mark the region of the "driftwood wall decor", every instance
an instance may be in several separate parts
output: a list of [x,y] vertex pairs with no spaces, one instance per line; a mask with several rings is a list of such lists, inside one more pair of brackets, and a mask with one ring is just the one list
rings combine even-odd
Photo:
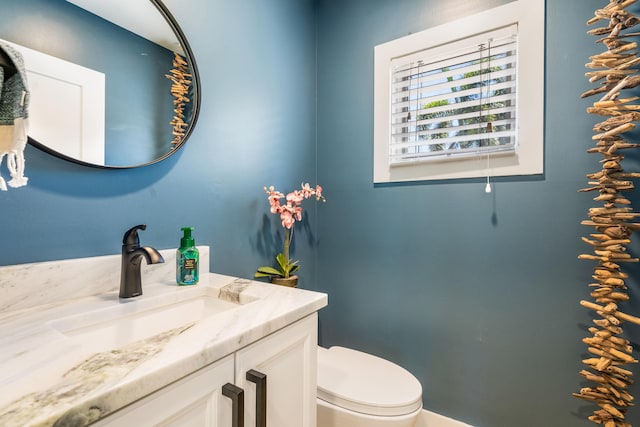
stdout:
[[640,145],[629,141],[625,135],[637,126],[633,123],[640,121],[640,107],[637,96],[630,96],[631,90],[640,84],[640,77],[636,68],[640,61],[636,40],[640,33],[634,31],[640,20],[627,9],[639,0],[610,0],[605,7],[595,11],[595,16],[586,23],[597,27],[588,31],[607,50],[590,58],[586,75],[591,83],[599,83],[599,86],[582,94],[583,98],[596,95],[601,97],[587,109],[589,114],[603,116],[604,120],[594,126],[593,140],[596,145],[587,152],[601,155],[602,170],[587,175],[589,187],[579,191],[599,193],[594,199],[601,204],[589,210],[589,219],[581,223],[593,227],[596,231],[583,240],[592,248],[592,253],[580,255],[578,258],[597,261],[593,276],[591,301],[581,300],[581,305],[595,312],[594,325],[588,329],[592,335],[583,340],[592,356],[583,360],[586,368],[579,373],[592,385],[581,390],[573,396],[595,403],[598,407],[589,418],[592,422],[609,427],[632,426],[624,420],[627,410],[633,403],[634,397],[627,390],[632,381],[632,372],[624,366],[638,361],[633,356],[631,343],[622,336],[624,323],[629,322],[640,325],[640,318],[624,313],[618,309],[618,305],[629,300],[625,281],[628,277],[621,265],[640,261],[626,252],[633,231],[640,229],[639,214],[633,211],[630,200],[623,194],[634,189],[633,178],[640,178],[640,173],[625,172],[622,165],[625,152]]
[[173,148],[181,143],[185,135],[187,125],[184,112],[186,104],[191,101],[188,97],[191,83],[191,74],[188,73],[188,64],[179,54],[174,53],[173,67],[168,74],[164,75],[172,81],[171,92],[174,98],[173,104],[174,106],[174,117],[170,123],[173,128],[172,132],[173,136],[171,143]]

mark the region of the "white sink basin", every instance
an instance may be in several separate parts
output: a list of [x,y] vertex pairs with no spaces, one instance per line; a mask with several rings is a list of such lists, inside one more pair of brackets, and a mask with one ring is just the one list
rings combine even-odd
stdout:
[[151,297],[142,296],[134,300],[125,300],[113,301],[113,306],[89,311],[52,321],[48,324],[62,334],[81,345],[91,347],[93,351],[104,351],[120,348],[134,342],[148,338],[173,329],[184,327],[203,319],[242,306],[238,304],[219,299],[216,290],[205,288],[193,288]]

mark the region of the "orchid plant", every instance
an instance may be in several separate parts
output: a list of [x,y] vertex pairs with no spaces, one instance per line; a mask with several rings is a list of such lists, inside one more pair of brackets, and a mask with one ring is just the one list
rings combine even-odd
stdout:
[[[322,194],[322,187],[318,184],[314,189],[307,183],[301,185],[301,189],[296,190],[285,195],[280,192],[275,190],[273,186],[263,188],[267,195],[271,213],[280,215],[281,223],[285,229],[284,250],[276,256],[277,269],[271,266],[265,266],[259,267],[254,277],[258,278],[263,277],[271,277],[275,276],[284,278],[288,278],[299,269],[299,260],[290,260],[290,248],[293,236],[293,229],[295,222],[302,220],[302,209],[301,205],[304,200],[313,197],[324,202],[325,198]],[[282,199],[285,199],[285,204],[280,203]]]

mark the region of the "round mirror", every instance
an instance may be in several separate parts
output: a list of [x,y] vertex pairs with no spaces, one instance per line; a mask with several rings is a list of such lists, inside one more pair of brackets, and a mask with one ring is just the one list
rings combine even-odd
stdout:
[[103,168],[130,168],[152,164],[169,157],[184,145],[196,124],[200,105],[198,72],[190,47],[182,31],[166,6],[159,0],[114,0],[97,2],[93,0],[0,0],[3,6],[3,25],[0,29],[0,38],[23,54],[29,89],[29,144],[60,158],[88,166]]

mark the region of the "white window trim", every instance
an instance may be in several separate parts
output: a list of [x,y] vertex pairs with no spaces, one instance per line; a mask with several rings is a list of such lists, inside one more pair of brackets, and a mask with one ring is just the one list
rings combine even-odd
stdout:
[[[378,183],[482,177],[488,174],[493,176],[530,175],[543,173],[544,159],[544,13],[544,0],[520,0],[376,46],[374,70],[374,182]],[[517,86],[518,150],[512,154],[484,156],[471,158],[459,158],[451,161],[427,162],[395,166],[389,166],[390,114],[390,67],[392,59],[483,33],[511,24],[518,24],[518,64]]]

